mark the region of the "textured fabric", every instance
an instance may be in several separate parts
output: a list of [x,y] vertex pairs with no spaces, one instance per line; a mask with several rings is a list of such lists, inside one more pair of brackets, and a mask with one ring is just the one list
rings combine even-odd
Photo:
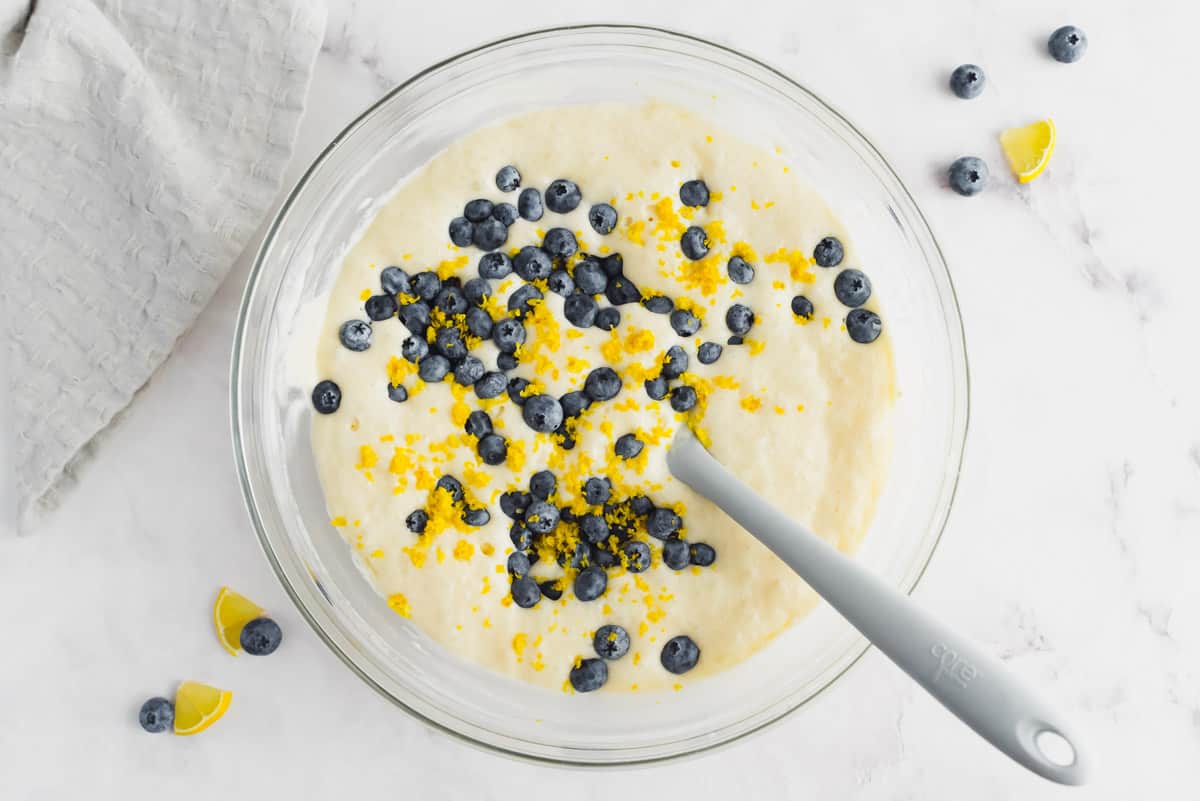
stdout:
[[18,522],[24,530],[50,502],[86,446],[130,402],[206,304],[273,202],[291,153],[324,23],[324,10],[308,0],[37,0],[20,39],[0,57],[0,260],[11,345],[8,356],[12,465]]

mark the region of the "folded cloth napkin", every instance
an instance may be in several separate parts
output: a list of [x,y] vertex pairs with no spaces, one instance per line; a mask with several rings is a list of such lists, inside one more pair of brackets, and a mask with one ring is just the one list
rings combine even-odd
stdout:
[[9,451],[17,529],[27,531],[39,512],[49,506],[88,444],[131,400],[203,308],[271,206],[292,151],[312,68],[323,37],[324,9],[313,0],[35,0],[23,10],[14,33],[0,30],[0,283],[9,338],[7,355]]

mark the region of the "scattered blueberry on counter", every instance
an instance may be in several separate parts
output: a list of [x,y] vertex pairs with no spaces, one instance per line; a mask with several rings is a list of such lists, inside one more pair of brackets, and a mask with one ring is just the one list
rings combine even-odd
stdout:
[[986,80],[985,74],[981,68],[973,64],[962,64],[952,72],[949,83],[951,89],[956,96],[963,99],[973,99],[983,92]]
[[174,706],[168,699],[161,697],[153,697],[144,702],[139,711],[139,723],[144,730],[150,733],[160,733],[172,730],[174,722]]
[[660,657],[661,665],[671,673],[679,675],[688,672],[698,663],[700,656],[700,649],[691,638],[685,635],[680,635],[671,639],[663,646]]
[[282,632],[278,624],[269,617],[259,617],[245,624],[240,635],[240,643],[243,650],[250,655],[259,656],[269,655],[278,648],[282,640]]
[[1064,63],[1073,63],[1081,59],[1086,52],[1088,43],[1087,35],[1076,26],[1068,25],[1056,29],[1051,35],[1047,43],[1048,52],[1057,61]]
[[987,165],[982,159],[971,156],[964,156],[955,160],[950,167],[948,173],[950,186],[954,191],[963,196],[972,196],[978,194],[986,187],[989,177],[989,171]]

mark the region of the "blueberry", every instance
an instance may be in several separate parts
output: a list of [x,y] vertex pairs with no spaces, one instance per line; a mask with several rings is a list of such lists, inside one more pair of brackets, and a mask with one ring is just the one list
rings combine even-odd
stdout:
[[569,674],[569,681],[574,690],[580,693],[590,692],[600,689],[608,680],[608,669],[603,660],[596,658],[582,659],[578,666],[572,667]]
[[703,228],[699,226],[690,226],[682,235],[680,241],[681,249],[687,258],[694,261],[702,259],[709,252],[709,241]]
[[744,335],[748,333],[753,325],[754,321],[754,313],[746,306],[742,304],[733,304],[726,313],[725,320],[728,329],[735,335]]
[[631,541],[626,543],[620,548],[627,564],[627,569],[633,573],[643,572],[651,566],[651,555],[649,547],[646,543],[638,541]]
[[615,329],[619,324],[621,320],[621,313],[617,308],[607,307],[597,311],[594,321],[595,327],[605,331],[610,331]]
[[498,219],[490,218],[476,225],[472,241],[477,248],[487,251],[493,251],[505,244],[508,239],[508,227]]
[[339,386],[331,380],[322,380],[316,384],[311,394],[311,399],[314,409],[321,414],[331,414],[339,410],[342,394]]
[[686,412],[692,409],[696,405],[698,398],[696,391],[693,387],[685,385],[680,385],[671,390],[669,403],[674,411],[679,412]]
[[434,346],[436,350],[452,362],[456,362],[467,356],[467,349],[462,334],[456,327],[446,327],[436,331]]
[[671,569],[678,571],[688,567],[690,563],[689,549],[688,544],[678,539],[670,538],[664,541],[662,548],[662,555],[664,564]]
[[401,348],[401,353],[404,358],[410,362],[415,363],[428,354],[429,350],[428,344],[425,338],[420,336],[408,336],[403,340]]
[[458,247],[466,247],[471,244],[475,233],[475,225],[464,217],[455,217],[449,224],[448,228],[450,241]]
[[670,672],[677,675],[685,673],[694,668],[700,657],[700,650],[691,638],[685,635],[681,635],[673,638],[664,645],[661,652],[660,661],[664,668]]
[[405,402],[408,398],[408,390],[402,385],[395,385],[388,383],[387,388],[387,395],[389,399],[394,402],[401,403]]
[[473,389],[477,397],[481,399],[489,399],[498,397],[506,391],[508,379],[502,372],[493,371],[486,373],[477,381],[473,384]]
[[477,447],[477,452],[484,463],[493,466],[501,465],[506,461],[508,452],[507,442],[503,436],[493,433],[489,433],[480,438]]
[[575,596],[578,600],[586,602],[595,600],[603,594],[607,587],[607,574],[601,567],[592,565],[585,568],[578,573],[574,581],[573,588]]
[[849,268],[840,272],[836,278],[834,284],[835,295],[840,302],[849,307],[857,307],[863,305],[870,297],[872,288],[871,283],[867,276],[860,270]]
[[555,259],[566,259],[578,252],[578,244],[574,235],[570,230],[560,227],[550,228],[544,237],[542,247],[547,252]]
[[744,344],[744,338],[739,335],[733,335],[727,338],[727,344],[733,346],[738,346]]
[[553,268],[553,263],[549,254],[540,247],[529,245],[522,248],[513,260],[513,267],[518,276],[527,281],[533,281],[548,278]]
[[579,293],[567,296],[564,302],[564,315],[571,324],[578,328],[588,328],[594,323],[598,313],[598,304],[590,295]]
[[649,512],[646,524],[647,533],[657,539],[664,540],[679,531],[682,525],[682,518],[670,508],[662,507],[657,507]]
[[985,162],[981,159],[971,156],[963,156],[954,161],[950,167],[948,173],[950,187],[959,194],[965,196],[972,196],[977,194],[985,188],[989,179],[989,171]]
[[523,344],[526,340],[526,332],[522,323],[518,320],[511,318],[505,318],[494,324],[492,335],[493,341],[498,349],[503,352],[511,353],[515,351],[518,345]]
[[609,551],[597,546],[592,546],[588,558],[589,563],[603,569],[615,567],[619,564],[619,560],[614,554]]
[[490,522],[491,516],[486,508],[478,507],[465,509],[462,515],[462,519],[465,524],[475,528],[479,528]]
[[579,187],[572,180],[559,178],[552,182],[547,188],[545,195],[545,206],[555,213],[566,214],[577,208],[582,198]]
[[951,89],[956,96],[962,99],[972,99],[981,94],[985,86],[986,76],[981,68],[973,64],[964,64],[959,66],[951,73],[949,84]]
[[411,283],[413,292],[422,300],[428,302],[433,301],[442,287],[442,281],[435,272],[425,271],[414,276]]
[[558,525],[560,518],[560,512],[556,507],[544,500],[536,500],[531,503],[526,512],[525,525],[533,533],[542,535],[549,534]]
[[605,296],[614,307],[626,304],[639,302],[641,298],[641,292],[632,281],[622,274],[610,279],[605,290]]
[[484,340],[490,338],[493,330],[493,322],[491,317],[484,309],[477,307],[473,307],[468,309],[465,316],[467,328],[471,334]]
[[520,172],[512,165],[505,165],[497,172],[495,180],[497,188],[504,192],[510,192],[515,190],[520,186],[521,178]]
[[632,459],[638,457],[644,448],[644,443],[634,434],[628,433],[618,437],[614,445],[614,453],[623,459]]
[[174,721],[174,706],[167,698],[155,697],[145,701],[139,711],[139,723],[144,730],[151,733],[160,733],[172,729]]
[[404,270],[397,266],[389,266],[380,272],[380,285],[384,292],[393,295],[409,292],[410,287],[410,278]]
[[574,281],[565,269],[557,269],[549,276],[547,285],[549,290],[561,296],[566,297],[573,293],[575,287]]
[[581,516],[579,522],[580,534],[592,545],[602,544],[608,537],[610,532],[609,526],[603,516],[591,513]]
[[510,527],[510,539],[514,546],[519,550],[527,550],[532,546],[533,538],[532,532],[520,521],[514,521]]
[[418,376],[427,383],[435,383],[443,380],[450,370],[450,362],[446,357],[440,354],[430,354],[418,361]]
[[700,330],[701,322],[697,316],[688,310],[677,308],[670,313],[669,321],[671,326],[675,333],[682,337],[689,337],[695,334]]
[[643,383],[648,396],[652,399],[657,401],[666,398],[669,390],[669,386],[667,380],[660,375],[652,379],[648,379]]
[[594,476],[587,479],[584,483],[583,488],[584,498],[589,505],[597,506],[605,504],[611,498],[612,488],[612,483],[610,479],[606,477],[596,477]]
[[395,315],[398,310],[398,305],[394,296],[389,294],[382,294],[369,297],[365,303],[364,308],[369,319],[373,321],[378,321],[385,320]]
[[589,295],[601,294],[606,290],[609,279],[600,262],[591,256],[587,256],[578,262],[574,269],[574,279],[579,290]]
[[679,378],[688,370],[690,362],[688,355],[679,345],[673,345],[667,351],[664,360],[661,372],[662,376],[668,379],[672,379]]
[[1086,34],[1080,29],[1072,25],[1067,25],[1059,28],[1053,32],[1048,41],[1048,51],[1053,58],[1062,63],[1072,63],[1081,59],[1087,50],[1088,40]]
[[470,304],[477,306],[482,305],[486,299],[492,295],[492,288],[490,283],[487,279],[480,277],[476,277],[467,281],[459,292],[464,299]]
[[428,327],[431,317],[431,309],[425,301],[417,301],[402,306],[398,313],[399,320],[412,334],[423,337]]
[[469,201],[465,206],[463,216],[472,223],[478,223],[482,222],[492,215],[494,204],[486,199],[480,198]]
[[716,552],[714,548],[706,543],[693,543],[689,545],[689,558],[691,564],[703,567],[711,566],[716,561]]
[[461,501],[464,497],[464,489],[462,483],[458,479],[453,476],[447,474],[439,477],[435,484],[435,489],[439,489],[449,493],[454,502]]
[[508,254],[501,252],[492,252],[483,254],[478,263],[478,272],[481,277],[487,279],[500,279],[512,272],[512,261]]
[[557,488],[557,479],[554,473],[548,470],[541,470],[531,476],[529,483],[529,489],[532,496],[543,501],[548,500],[550,496],[554,494]]
[[516,312],[519,318],[523,318],[533,311],[532,301],[541,301],[544,297],[543,293],[533,284],[525,284],[520,287],[509,296],[507,303],[507,307],[510,312]]
[[519,365],[519,361],[513,353],[502,352],[497,355],[496,363],[499,370],[504,371],[509,371],[513,370]]
[[648,516],[655,508],[653,503],[646,495],[638,495],[628,499],[629,509],[639,516]]
[[593,646],[597,654],[605,660],[615,660],[624,656],[630,650],[630,637],[626,630],[618,625],[606,624],[597,629],[593,638]]
[[558,446],[564,450],[571,450],[576,446],[577,442],[575,435],[562,424],[553,433],[552,439]]
[[558,579],[553,579],[542,582],[538,585],[543,595],[552,601],[556,601],[560,599],[562,595],[562,588]]
[[719,359],[722,354],[723,349],[722,345],[709,341],[701,343],[697,350],[697,357],[700,363],[707,365],[715,363]]
[[791,309],[793,314],[799,317],[810,320],[814,317],[814,305],[808,298],[802,295],[796,295],[791,301]]
[[264,656],[273,653],[281,643],[282,633],[278,624],[273,620],[267,617],[259,617],[245,624],[239,638],[242,649],[248,654],[255,656]]
[[619,253],[613,253],[601,259],[601,265],[605,273],[610,279],[622,274],[623,270],[623,256]]
[[674,308],[674,303],[669,297],[662,295],[656,295],[643,299],[642,304],[646,309],[652,313],[659,314],[669,314]]
[[592,206],[588,214],[588,220],[593,230],[602,235],[607,235],[615,229],[619,217],[614,207],[605,203],[601,203]]
[[611,367],[601,367],[592,370],[585,379],[584,390],[587,395],[594,400],[599,401],[610,400],[619,394],[621,387],[621,381],[617,373]]
[[372,328],[369,322],[358,320],[349,320],[342,324],[339,330],[339,338],[343,346],[352,351],[359,352],[367,350],[372,344]]
[[563,412],[565,418],[572,418],[578,416],[591,405],[592,399],[583,392],[575,390],[564,394],[560,400]]
[[521,608],[531,608],[537,604],[541,598],[541,593],[538,583],[528,576],[521,576],[512,582],[510,592],[514,603]]
[[490,417],[485,410],[474,410],[469,414],[465,423],[464,428],[466,433],[477,438],[477,439],[493,432],[493,425]]
[[538,432],[547,433],[555,431],[562,423],[564,418],[563,409],[560,402],[554,397],[547,395],[535,395],[528,398],[522,409],[522,415],[525,422],[529,427]]
[[543,202],[541,194],[537,189],[531,187],[522,190],[519,196],[517,205],[520,216],[524,219],[532,222],[540,220],[544,214]]
[[863,344],[869,344],[879,337],[882,330],[882,321],[876,313],[863,309],[854,309],[846,316],[846,325],[848,334],[853,341]]
[[530,493],[517,490],[504,492],[500,497],[499,502],[502,512],[507,516],[515,520],[523,519],[525,512],[532,500]]
[[507,570],[512,576],[519,577],[528,575],[531,567],[530,561],[527,555],[521,551],[515,551],[507,557]]
[[751,283],[755,276],[755,268],[740,256],[735,255],[728,260],[726,268],[730,280],[736,284],[744,285]]
[[511,203],[503,202],[495,205],[492,214],[493,217],[507,227],[513,225],[519,217],[518,209]]
[[679,197],[681,202],[684,206],[695,207],[706,207],[710,199],[710,193],[705,181],[698,179],[690,180],[682,184],[679,191]]
[[406,526],[412,533],[421,534],[425,531],[428,521],[428,514],[422,509],[417,509],[410,513],[405,519]]
[[841,263],[844,255],[844,248],[838,237],[828,236],[821,239],[814,248],[813,258],[819,267],[833,267]]
[[524,406],[526,399],[522,394],[530,382],[526,379],[519,377],[514,377],[508,381],[506,390],[510,400],[519,406]]

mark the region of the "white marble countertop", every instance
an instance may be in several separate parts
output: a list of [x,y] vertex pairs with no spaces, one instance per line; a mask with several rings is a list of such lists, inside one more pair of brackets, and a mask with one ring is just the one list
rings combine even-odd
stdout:
[[[1018,3],[789,4],[764,2],[665,4],[615,0],[603,4],[461,2],[408,10],[390,0],[359,0],[332,10],[291,177],[352,117],[394,83],[466,46],[523,29],[599,17],[676,27],[743,49],[784,69],[847,113],[890,158],[930,218],[952,267],[966,324],[972,372],[972,427],[959,497],[946,536],[918,592],[922,600],[1004,657],[1015,670],[1061,700],[1092,738],[1101,773],[1084,791],[1056,787],[1026,773],[963,728],[874,651],[829,692],[775,729],[722,752],[666,767],[603,775],[545,769],[487,755],[425,730],[377,697],[318,642],[286,599],[250,531],[235,476],[228,432],[228,360],[246,258],[155,379],[97,447],[60,510],[30,539],[0,541],[0,797],[7,799],[126,798],[592,798],[1101,799],[1196,797],[1200,773],[1200,384],[1194,345],[1200,269],[1185,239],[1196,223],[1195,101],[1188,101],[1200,62],[1188,33],[1200,29],[1194,4],[1022,0]],[[209,733],[197,738],[149,737],[136,727],[137,705],[188,677],[237,688],[236,709]],[[222,583],[239,588],[274,610],[286,630],[286,645],[270,660],[230,659],[211,641],[209,603]],[[1049,115],[1059,124],[1058,152],[1046,176],[1019,190],[1007,175],[995,139],[1000,129]],[[996,180],[982,197],[962,200],[940,185],[948,161],[971,152],[989,160]],[[1043,55],[1047,33],[1068,21],[1088,30],[1092,49],[1078,65],[1060,66]],[[964,60],[983,64],[991,80],[983,98],[965,104],[943,89],[948,71]]]

